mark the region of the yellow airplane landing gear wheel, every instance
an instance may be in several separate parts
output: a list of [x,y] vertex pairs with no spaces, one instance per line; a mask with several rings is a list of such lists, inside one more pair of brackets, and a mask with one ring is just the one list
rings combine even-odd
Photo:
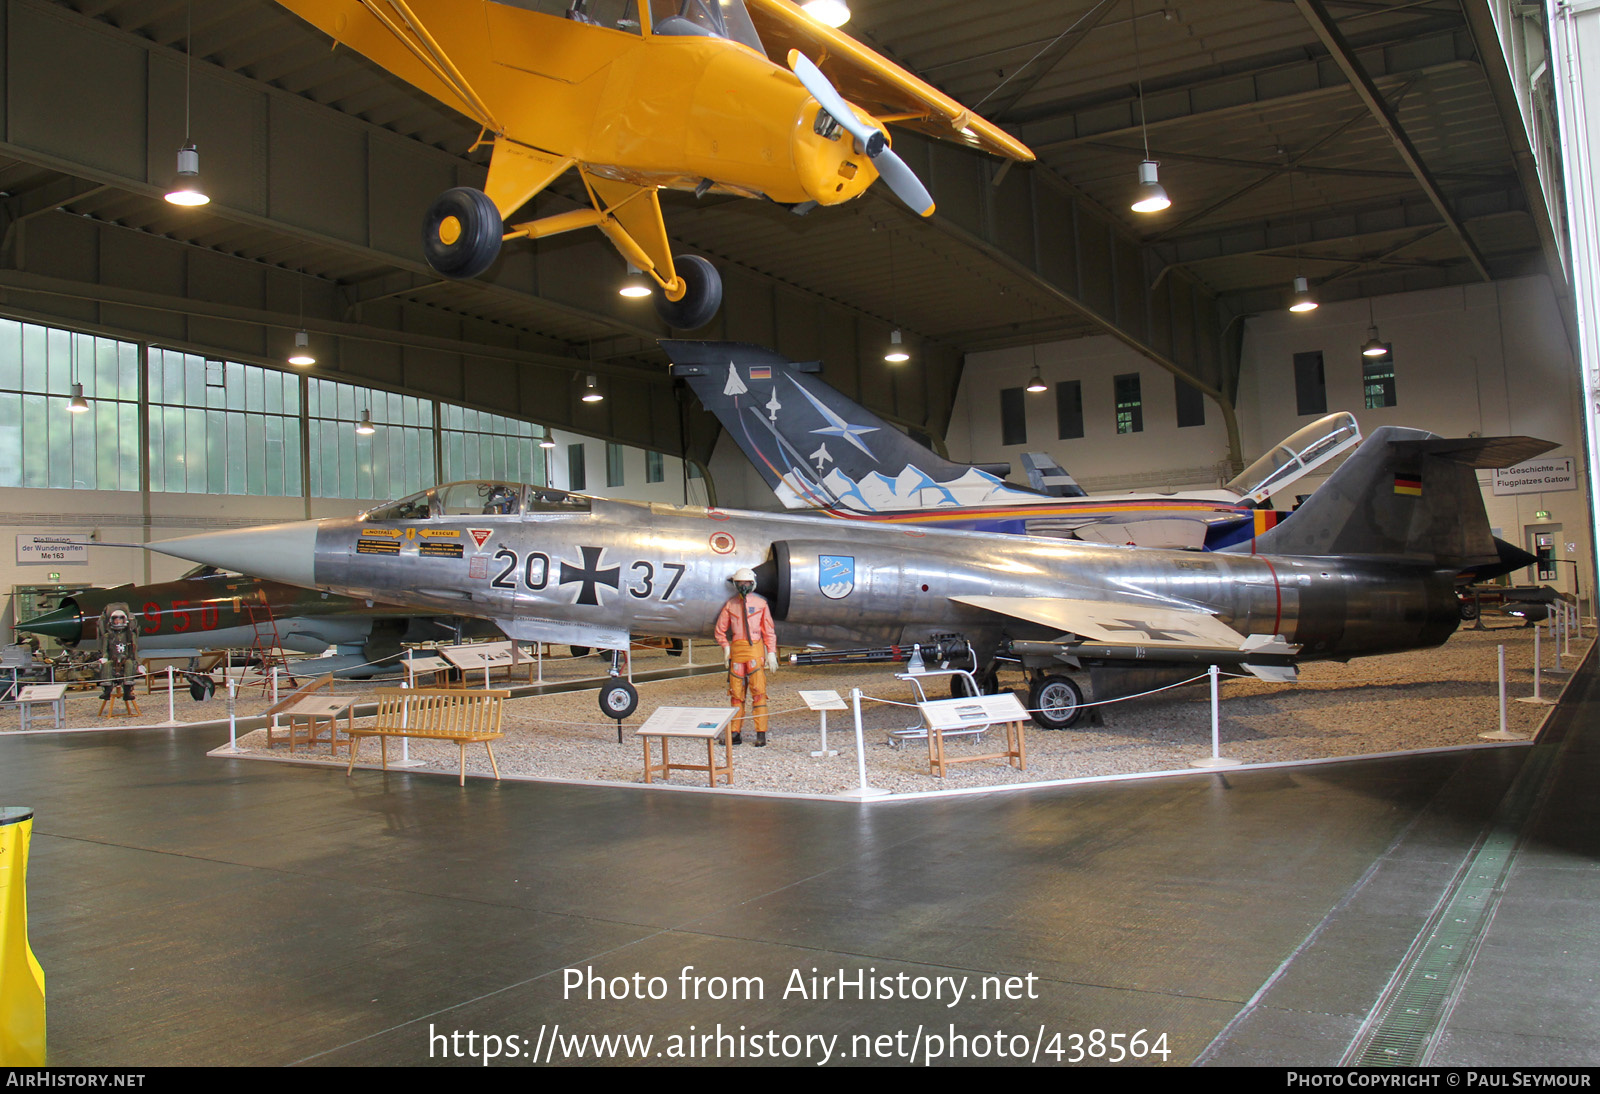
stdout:
[[504,229],[502,219],[492,200],[483,191],[458,186],[444,192],[430,205],[424,220],[422,239],[424,257],[432,269],[443,276],[455,279],[470,279],[484,272],[493,263],[499,252]]
[[672,259],[678,276],[685,284],[683,295],[676,301],[668,300],[664,292],[655,294],[654,303],[660,318],[671,327],[680,330],[695,330],[708,324],[720,307],[722,296],[722,286],[720,275],[708,260],[695,255],[679,255]]

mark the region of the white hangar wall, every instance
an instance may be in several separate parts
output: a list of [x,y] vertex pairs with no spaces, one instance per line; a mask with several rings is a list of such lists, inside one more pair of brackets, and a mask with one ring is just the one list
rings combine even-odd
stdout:
[[[1480,472],[1490,522],[1504,538],[1525,548],[1539,529],[1555,533],[1560,589],[1576,591],[1575,574],[1589,597],[1593,559],[1588,506],[1589,480],[1574,362],[1547,279],[1534,277],[1373,298],[1371,321],[1366,299],[1329,304],[1308,315],[1271,312],[1246,320],[1237,404],[1243,457],[1248,461],[1316,416],[1297,414],[1294,355],[1319,351],[1323,356],[1328,410],[1354,412],[1365,433],[1383,425],[1418,426],[1446,436],[1524,434],[1558,442],[1552,457],[1573,456],[1578,473],[1576,489],[1499,497],[1491,494],[1489,472]],[[1046,451],[1091,491],[1203,488],[1226,480],[1227,437],[1216,403],[1206,401],[1204,426],[1177,426],[1173,378],[1163,370],[1109,337],[1037,346],[1039,371],[1051,390],[1026,397],[1027,442],[1003,444],[1000,391],[1025,386],[1033,369],[1034,351],[1026,347],[971,354],[967,359],[947,441],[953,458],[975,462],[1010,461],[1019,482],[1021,452]],[[1365,409],[1360,349],[1372,320],[1394,351],[1395,406]],[[1113,377],[1136,373],[1141,377],[1143,431],[1118,435]],[[1057,434],[1056,384],[1081,383],[1084,437],[1062,441]],[[1311,476],[1293,489],[1305,494],[1325,476]],[[1525,570],[1513,576],[1518,581],[1535,579]]]

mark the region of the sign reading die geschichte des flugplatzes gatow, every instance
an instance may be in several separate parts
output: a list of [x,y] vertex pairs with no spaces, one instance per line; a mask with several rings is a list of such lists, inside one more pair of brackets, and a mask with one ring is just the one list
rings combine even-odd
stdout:
[[17,564],[88,565],[88,534],[53,534],[49,535],[17,534],[16,560]]
[[1569,490],[1577,489],[1574,461],[1572,456],[1529,460],[1509,468],[1495,469],[1492,492],[1498,496]]

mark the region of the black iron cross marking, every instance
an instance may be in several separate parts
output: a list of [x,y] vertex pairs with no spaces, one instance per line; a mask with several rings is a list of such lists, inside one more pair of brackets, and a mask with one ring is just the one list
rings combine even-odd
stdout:
[[603,571],[598,568],[604,548],[589,546],[580,546],[583,562],[582,568],[574,566],[563,560],[561,564],[559,584],[563,585],[574,582],[582,582],[582,587],[578,597],[574,603],[582,605],[597,605],[601,603],[597,591],[597,584],[608,585],[615,590],[620,588],[620,566],[615,566]]
[[1185,638],[1194,637],[1189,632],[1179,631],[1169,631],[1135,620],[1122,619],[1115,621],[1123,626],[1107,623],[1102,624],[1103,629],[1109,632],[1127,631],[1139,633],[1151,641],[1181,641]]

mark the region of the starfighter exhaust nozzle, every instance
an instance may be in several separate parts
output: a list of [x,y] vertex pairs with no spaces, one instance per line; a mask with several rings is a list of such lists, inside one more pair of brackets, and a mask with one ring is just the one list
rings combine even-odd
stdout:
[[317,536],[321,521],[310,520],[194,535],[144,545],[151,551],[264,579],[307,588],[315,587],[315,560]]
[[16,625],[14,630],[47,636],[69,647],[76,645],[82,637],[83,627],[82,614],[76,606],[69,603],[46,614]]

